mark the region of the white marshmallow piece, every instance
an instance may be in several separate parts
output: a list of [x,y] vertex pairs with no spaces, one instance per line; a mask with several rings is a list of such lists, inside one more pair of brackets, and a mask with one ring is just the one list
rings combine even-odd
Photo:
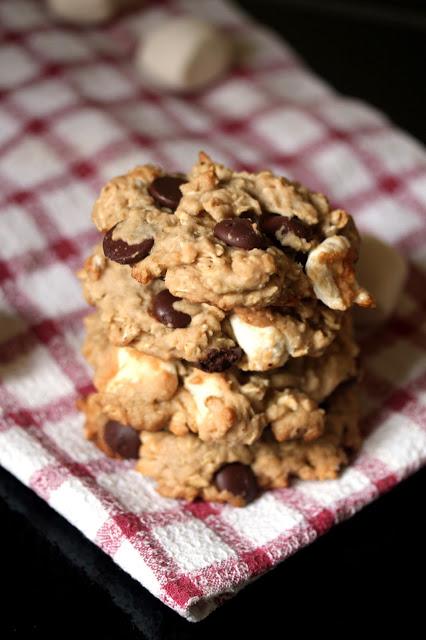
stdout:
[[191,17],[181,17],[165,21],[155,30],[143,38],[137,50],[136,57],[136,64],[142,74],[152,81],[156,85],[165,89],[180,91],[191,91],[201,88],[220,76],[229,67],[232,57],[232,49],[230,40],[225,34],[210,23]]
[[141,3],[136,0],[47,0],[48,6],[52,13],[61,19],[74,24],[89,25],[96,24],[110,19],[117,13],[126,8]]
[[395,309],[403,289],[407,276],[408,270],[406,262],[402,256],[392,246],[377,238],[368,234],[361,234],[361,248],[356,270],[359,282],[371,293],[376,305],[375,309],[354,309],[354,315],[356,326],[365,330],[374,328],[384,323],[392,314]]
[[236,313],[230,316],[230,323],[235,336],[236,341],[246,354],[248,367],[250,370],[259,371],[283,365],[288,357],[288,351],[285,336],[273,326],[260,327],[244,322]]
[[172,376],[176,377],[176,368],[174,364],[163,360],[162,359],[139,352],[132,348],[122,347],[117,349],[118,366],[116,375],[108,382],[106,390],[113,391],[119,385],[126,383],[131,383],[136,384],[144,382],[157,383],[160,387],[163,383],[164,374],[168,374]]
[[179,384],[176,369],[174,364],[140,352],[128,347],[116,348],[117,368],[115,375],[103,384],[99,379],[97,384],[101,384],[102,391],[114,394],[119,394],[124,390],[141,393],[147,403],[154,402],[160,402],[168,400],[175,394]]
[[[326,238],[314,249],[309,254],[305,268],[306,273],[312,284],[316,297],[331,309],[345,310],[350,306],[352,301],[347,299],[344,293],[347,286],[345,280],[345,272],[348,267],[347,260],[352,262],[350,258],[351,246],[350,241],[344,236],[335,235]],[[359,286],[358,282],[354,282],[353,301],[363,307],[368,307],[372,302],[367,290]]]
[[195,378],[190,376],[184,380],[184,384],[186,388],[190,393],[195,403],[197,412],[196,417],[197,424],[202,423],[209,413],[209,409],[205,401],[212,397],[216,397],[219,398],[223,396],[224,389],[220,377],[214,374],[203,375],[197,372]]

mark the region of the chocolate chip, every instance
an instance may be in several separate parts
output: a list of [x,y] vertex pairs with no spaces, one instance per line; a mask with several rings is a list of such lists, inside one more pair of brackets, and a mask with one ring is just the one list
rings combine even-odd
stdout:
[[281,250],[290,258],[299,264],[303,267],[305,267],[309,254],[308,252],[304,253],[300,251],[295,250],[290,247],[284,246],[280,246]]
[[230,368],[235,363],[243,357],[243,350],[239,347],[230,347],[232,348],[217,349],[213,349],[208,352],[207,356],[198,362],[196,366],[206,372],[212,373],[213,372],[222,372]]
[[256,222],[258,221],[258,217],[255,212],[251,210],[246,210],[248,211],[243,212],[238,216],[241,218],[251,220],[252,222]]
[[112,236],[113,236],[114,227],[105,234],[103,242],[103,250],[106,257],[120,264],[125,264],[130,265],[144,259],[150,252],[154,244],[154,238],[149,238],[144,240],[140,243],[132,245],[128,244],[126,241],[119,239],[114,240]]
[[216,488],[220,491],[225,490],[237,496],[243,497],[247,503],[251,502],[257,497],[259,490],[255,475],[249,466],[238,462],[235,462],[224,466],[216,473],[214,480]]
[[282,215],[271,213],[263,213],[259,220],[259,226],[262,231],[268,234],[274,235],[278,232],[284,234],[290,232],[301,238],[311,242],[314,236],[314,232],[313,228],[295,217],[290,218]]
[[293,258],[293,259],[303,267],[305,267],[307,260],[309,256],[309,253],[304,253],[300,251],[296,252]]
[[131,427],[124,425],[119,422],[110,419],[104,426],[103,437],[106,443],[111,450],[122,458],[127,459],[137,459],[139,455],[140,441],[139,433]]
[[190,315],[174,309],[173,303],[181,300],[181,298],[174,296],[166,289],[165,289],[156,295],[153,302],[153,312],[156,319],[166,326],[173,328],[184,328],[188,326],[192,319]]
[[149,193],[153,198],[158,206],[162,207],[166,207],[174,211],[178,207],[182,194],[179,187],[186,182],[186,180],[177,176],[166,175],[158,177],[149,185],[148,190]]
[[249,219],[234,218],[223,220],[216,224],[214,231],[214,235],[228,245],[250,250],[255,248],[266,249],[268,245],[266,239],[256,232]]

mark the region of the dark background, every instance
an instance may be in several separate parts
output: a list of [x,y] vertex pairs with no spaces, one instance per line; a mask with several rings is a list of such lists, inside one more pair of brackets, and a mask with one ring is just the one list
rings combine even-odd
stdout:
[[[336,527],[325,536],[246,589],[203,622],[196,625],[186,622],[154,598],[114,565],[112,561],[32,493],[4,471],[0,471],[0,585],[0,638],[72,637],[81,634],[85,637],[120,640],[141,638],[154,639],[253,637],[282,638],[338,635],[342,637],[358,632],[369,637],[394,631],[402,623],[405,637],[424,636],[425,517],[426,468],[348,521]],[[314,70],[343,93],[364,99],[388,114],[394,122],[424,142],[426,138],[425,52],[426,24],[425,2],[415,1],[321,0],[240,0],[239,4],[261,21],[279,31]]]

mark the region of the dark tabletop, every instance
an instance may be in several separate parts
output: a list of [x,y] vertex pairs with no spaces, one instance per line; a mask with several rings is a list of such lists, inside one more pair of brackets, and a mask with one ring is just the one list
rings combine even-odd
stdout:
[[[34,494],[4,471],[0,471],[0,531],[1,557],[0,638],[73,637],[122,640],[143,638],[156,639],[251,637],[282,638],[338,635],[344,637],[357,630],[367,637],[395,629],[398,623],[404,625],[404,637],[424,637],[424,591],[422,581],[426,568],[425,540],[426,528],[425,507],[426,473],[424,469],[296,555],[246,589],[203,622],[195,625],[187,622],[163,605],[118,568],[113,562]],[[425,50],[426,32],[426,9],[424,1],[312,0],[239,0],[241,4],[259,20],[279,31],[305,59],[312,68],[343,93],[364,99],[387,113],[394,122],[424,142],[426,138]]]

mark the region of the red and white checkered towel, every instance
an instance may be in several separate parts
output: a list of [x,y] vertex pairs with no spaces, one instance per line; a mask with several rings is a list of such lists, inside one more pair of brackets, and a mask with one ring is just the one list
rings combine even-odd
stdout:
[[[342,519],[348,517],[426,462],[426,155],[414,140],[392,127],[382,115],[357,101],[340,97],[305,68],[289,48],[220,0],[205,2],[170,0],[100,28],[80,30],[52,23],[39,1],[3,0],[0,4],[0,284],[0,463],[43,498],[157,597],[191,621],[201,620],[228,597]],[[276,169],[326,193],[355,214],[358,224],[396,245],[411,260],[408,286],[395,316],[379,334],[366,342],[365,425],[370,434],[356,462],[336,481],[296,483],[292,488],[270,492],[244,509],[209,504],[177,502],[157,496],[152,482],[133,471],[129,463],[110,460],[82,438],[82,417],[75,411],[75,399],[91,388],[90,373],[79,352],[85,306],[75,274],[96,238],[90,219],[91,205],[102,183],[138,163],[156,162],[172,169],[189,169],[200,148],[233,167]],[[221,23],[243,44],[244,55],[228,77],[202,93],[185,98],[159,94],[143,85],[132,64],[132,55],[138,34],[147,31],[165,16],[190,10]]]

